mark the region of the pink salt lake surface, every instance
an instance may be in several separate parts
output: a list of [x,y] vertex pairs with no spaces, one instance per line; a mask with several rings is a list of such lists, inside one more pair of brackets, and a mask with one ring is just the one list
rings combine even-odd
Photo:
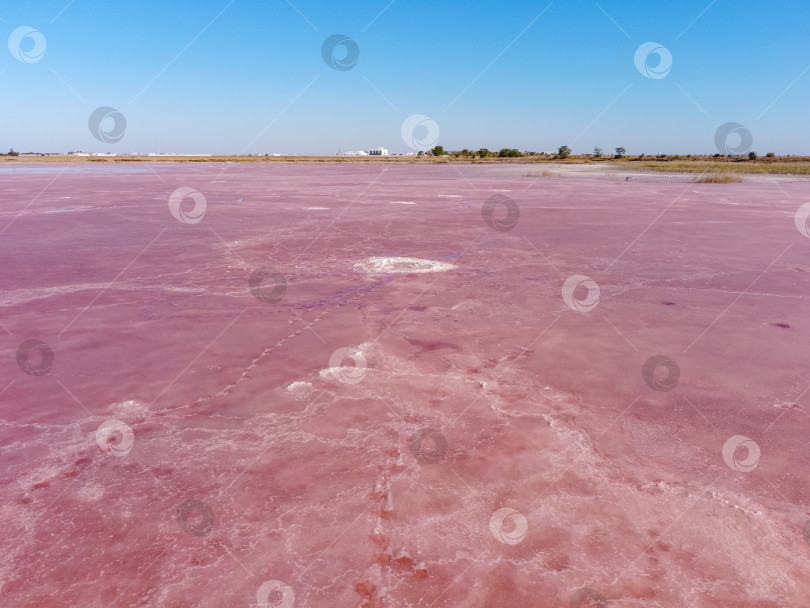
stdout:
[[[634,181],[573,175],[533,179],[525,166],[298,164],[19,165],[0,167],[1,284],[0,433],[1,606],[319,607],[804,607],[810,602],[808,435],[810,241],[794,225],[794,214],[810,194],[808,183],[758,180],[720,186],[652,176]],[[481,208],[494,195],[497,203],[488,226]]]

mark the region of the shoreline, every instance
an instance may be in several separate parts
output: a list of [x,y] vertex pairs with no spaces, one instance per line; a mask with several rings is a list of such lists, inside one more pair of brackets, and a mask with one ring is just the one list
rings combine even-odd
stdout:
[[798,160],[787,163],[751,162],[728,160],[672,160],[600,159],[578,158],[563,160],[550,157],[496,158],[480,159],[437,157],[365,157],[305,156],[223,156],[201,157],[184,156],[144,157],[102,157],[61,155],[38,157],[34,156],[0,157],[0,172],[5,168],[35,166],[84,165],[117,166],[129,164],[142,165],[231,164],[344,164],[362,165],[377,163],[397,165],[481,165],[490,168],[500,167],[523,171],[526,178],[539,179],[570,178],[588,178],[635,181],[677,181],[698,183],[703,176],[733,176],[735,182],[784,181],[810,181],[810,161]]

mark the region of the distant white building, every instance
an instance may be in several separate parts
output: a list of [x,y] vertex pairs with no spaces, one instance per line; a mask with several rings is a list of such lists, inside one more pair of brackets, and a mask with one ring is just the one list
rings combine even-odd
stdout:
[[347,151],[338,153],[341,156],[388,156],[389,152],[388,149],[381,147],[367,151],[360,150],[358,151]]

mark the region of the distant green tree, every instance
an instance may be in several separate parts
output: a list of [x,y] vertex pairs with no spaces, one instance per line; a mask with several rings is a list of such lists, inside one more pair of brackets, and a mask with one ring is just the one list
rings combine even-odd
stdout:
[[447,154],[447,153],[441,145],[437,145],[431,150],[430,151],[433,156],[442,156]]
[[594,147],[593,151],[593,155],[598,158],[598,157],[602,157],[603,153],[603,152],[602,148],[598,147]]
[[769,153],[766,153],[766,158],[775,158],[775,153],[771,152],[767,152]]
[[754,151],[750,151],[752,152],[749,152],[748,156],[750,160],[755,161],[758,159],[758,156],[756,152]]
[[486,148],[482,148],[478,150],[478,155],[482,158],[487,158],[491,156],[492,155],[491,151]]
[[622,147],[617,147],[615,150],[615,158],[619,159],[624,157],[626,153],[626,148]]
[[565,145],[558,147],[558,154],[557,152],[558,157],[564,159],[568,157],[571,153],[571,149],[566,145]]
[[423,153],[425,152],[421,150],[417,152],[417,157],[423,157],[425,153]]
[[12,148],[11,147],[7,155],[10,156],[19,156],[19,152],[17,152]]
[[504,148],[499,151],[498,156],[502,158],[511,157],[522,157],[523,155],[519,150],[512,148],[513,149]]

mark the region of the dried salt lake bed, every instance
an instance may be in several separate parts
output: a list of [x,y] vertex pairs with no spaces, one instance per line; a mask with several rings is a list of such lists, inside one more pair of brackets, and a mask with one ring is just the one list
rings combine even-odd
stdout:
[[659,175],[633,181],[578,172],[542,179],[519,165],[196,164],[3,166],[0,172],[2,349],[0,360],[0,506],[3,523],[0,603],[6,606],[544,606],[800,607],[810,598],[807,408],[810,239],[800,210],[810,194],[808,183],[758,179],[739,184],[695,184]]

